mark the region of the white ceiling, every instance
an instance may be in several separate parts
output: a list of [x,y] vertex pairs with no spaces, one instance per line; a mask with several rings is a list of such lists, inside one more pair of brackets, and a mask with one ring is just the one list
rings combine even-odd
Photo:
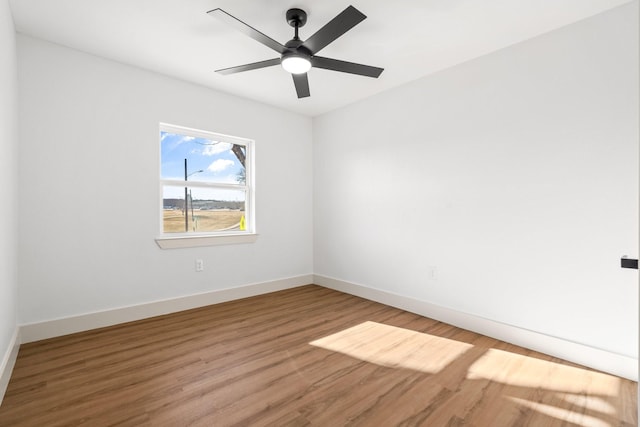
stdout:
[[[28,0],[12,0],[11,5],[17,31],[96,55],[157,72],[221,91],[252,99],[306,115],[315,116],[446,68],[599,13],[630,1],[623,0],[315,0]],[[278,66],[226,76],[216,74],[214,70],[277,57],[277,53],[207,14],[209,10],[219,7],[281,43],[292,38],[293,29],[285,22],[286,9],[297,7],[308,12],[308,22],[300,31],[301,38],[306,39],[350,4],[369,17],[323,50],[320,55],[385,68],[380,78],[375,79],[313,68],[309,73],[311,98],[297,99],[291,76]]]

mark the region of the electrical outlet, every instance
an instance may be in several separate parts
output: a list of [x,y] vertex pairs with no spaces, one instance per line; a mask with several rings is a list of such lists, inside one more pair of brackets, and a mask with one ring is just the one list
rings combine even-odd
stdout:
[[198,272],[202,272],[204,269],[204,263],[202,259],[196,259],[195,262],[195,271]]

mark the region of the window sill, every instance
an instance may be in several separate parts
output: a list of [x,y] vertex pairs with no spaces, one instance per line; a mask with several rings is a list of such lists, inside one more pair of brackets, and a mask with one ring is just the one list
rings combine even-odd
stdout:
[[241,234],[211,235],[185,236],[187,235],[171,237],[159,237],[154,240],[161,249],[170,249],[187,248],[211,246],[235,244],[254,243],[257,239],[257,234],[253,233],[247,234]]

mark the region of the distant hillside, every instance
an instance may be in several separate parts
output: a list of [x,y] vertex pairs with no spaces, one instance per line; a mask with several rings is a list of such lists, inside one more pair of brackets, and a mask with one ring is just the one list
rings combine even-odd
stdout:
[[[219,209],[240,210],[244,210],[245,202],[231,201],[207,200],[193,200],[192,202],[193,206],[190,204],[189,208],[204,210],[215,210]],[[182,210],[184,207],[184,199],[163,199],[163,209],[178,209]]]

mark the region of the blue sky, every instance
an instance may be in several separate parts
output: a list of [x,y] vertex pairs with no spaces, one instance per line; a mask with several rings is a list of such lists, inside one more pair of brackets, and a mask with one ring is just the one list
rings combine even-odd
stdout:
[[[189,181],[199,181],[221,183],[238,183],[238,175],[244,168],[231,150],[232,144],[224,142],[219,142],[201,138],[175,134],[169,132],[161,131],[160,135],[161,147],[161,179],[181,180],[182,194],[177,187],[174,192],[172,188],[165,187],[164,197],[184,197],[184,159],[188,159],[188,167]],[[208,190],[207,193],[216,192],[220,190]],[[226,198],[230,196],[228,190]]]
[[[231,152],[231,143],[213,141],[206,139],[174,134],[166,132],[161,132],[161,179],[171,179],[184,180],[184,158],[188,159],[188,174],[192,174],[188,179],[208,182],[231,183],[237,183],[237,176],[243,168],[233,152]],[[193,173],[200,170],[204,172]]]

